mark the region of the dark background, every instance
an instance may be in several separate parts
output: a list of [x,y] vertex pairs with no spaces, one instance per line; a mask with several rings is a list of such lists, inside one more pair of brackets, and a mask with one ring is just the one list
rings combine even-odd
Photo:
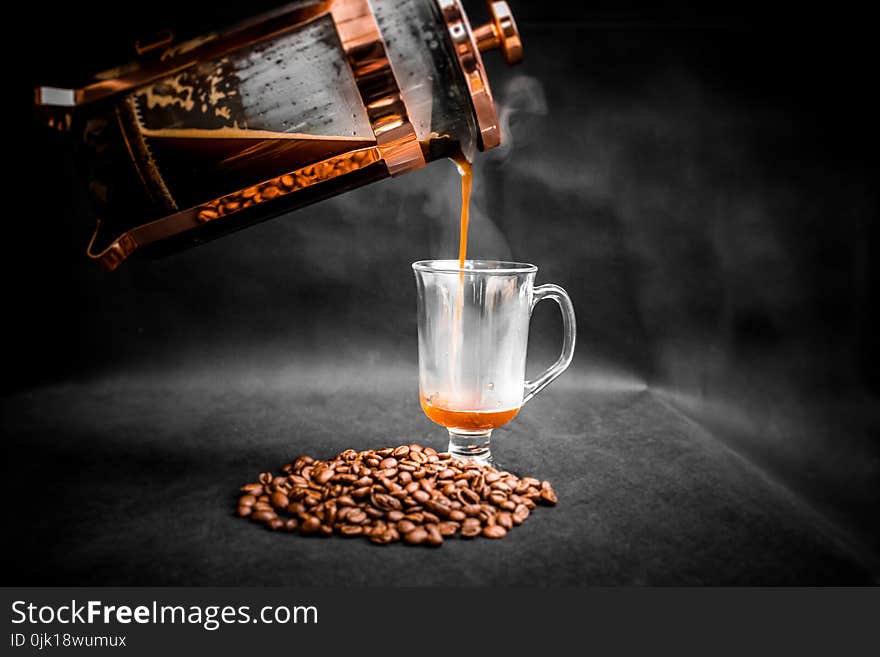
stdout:
[[[880,540],[875,518],[880,495],[876,290],[877,202],[875,56],[867,13],[850,2],[820,8],[733,2],[697,10],[678,3],[511,3],[523,37],[525,61],[509,70],[495,53],[485,57],[505,128],[503,147],[476,158],[472,256],[528,260],[540,266],[538,281],[564,285],[578,313],[578,349],[573,367],[496,437],[511,466],[555,481],[564,502],[498,545],[448,545],[431,557],[396,548],[390,561],[366,544],[309,542],[262,532],[225,514],[237,486],[305,450],[324,457],[350,446],[364,448],[415,440],[442,446],[442,431],[422,416],[417,403],[415,299],[411,261],[455,255],[459,184],[453,168],[439,161],[418,172],[369,186],[161,261],[132,260],[115,273],[102,272],[83,255],[92,227],[71,160],[32,119],[31,90],[37,84],[64,84],[132,58],[134,39],[167,26],[192,34],[247,16],[274,3],[161,3],[133,12],[99,2],[34,4],[18,22],[33,46],[15,62],[6,98],[16,210],[6,216],[7,339],[2,416],[8,487],[31,490],[32,504],[12,510],[8,522],[39,546],[7,567],[4,583],[258,584],[275,582],[259,564],[280,542],[301,565],[277,575],[284,583],[376,583],[371,573],[396,560],[418,560],[421,575],[389,583],[442,583],[454,564],[470,563],[465,583],[864,583],[876,581]],[[556,311],[542,305],[534,313],[529,372],[536,372],[555,357],[561,333]],[[486,16],[482,2],[465,2],[473,23]],[[241,572],[224,560],[239,554],[254,565]]]

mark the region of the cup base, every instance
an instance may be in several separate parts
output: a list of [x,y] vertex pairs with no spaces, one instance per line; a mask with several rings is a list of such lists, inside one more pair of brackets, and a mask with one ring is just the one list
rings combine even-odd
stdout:
[[498,466],[491,452],[490,445],[492,430],[469,432],[449,429],[449,444],[446,452],[457,458],[472,461],[480,465]]

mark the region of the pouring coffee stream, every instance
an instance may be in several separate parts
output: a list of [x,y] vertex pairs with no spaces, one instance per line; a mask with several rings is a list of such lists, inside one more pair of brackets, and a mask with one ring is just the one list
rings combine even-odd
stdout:
[[[459,228],[458,281],[452,325],[449,368],[454,377],[459,370],[458,364],[461,358],[462,328],[465,288],[465,271],[470,220],[470,206],[473,178],[473,166],[463,153],[458,152],[450,157],[459,172],[461,185],[461,206]],[[450,402],[442,398],[442,392],[429,392],[427,398],[422,390],[420,401],[423,411],[434,422],[444,427],[479,432],[498,428],[513,419],[519,413],[519,406],[512,408],[491,411],[458,409],[449,408]],[[471,404],[477,406],[475,399]]]

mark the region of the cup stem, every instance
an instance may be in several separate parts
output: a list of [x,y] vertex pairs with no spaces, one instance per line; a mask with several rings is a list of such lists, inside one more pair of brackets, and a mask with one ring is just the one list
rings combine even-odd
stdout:
[[483,465],[494,465],[494,460],[490,450],[491,429],[477,432],[462,432],[449,429],[449,445],[447,451],[456,458],[467,459]]

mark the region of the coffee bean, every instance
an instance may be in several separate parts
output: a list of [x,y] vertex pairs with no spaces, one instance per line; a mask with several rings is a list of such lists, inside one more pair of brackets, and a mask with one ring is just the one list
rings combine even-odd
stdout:
[[427,525],[427,537],[425,542],[429,545],[434,547],[438,547],[443,544],[444,540],[443,537],[436,524]]
[[400,533],[405,535],[407,533],[416,529],[417,525],[413,522],[407,519],[403,519],[398,522],[397,527]]
[[276,517],[267,523],[266,522],[266,526],[270,529],[274,531],[279,529],[284,526],[284,521]]
[[394,534],[390,530],[377,528],[370,535],[371,542],[381,545],[385,545],[391,543],[394,539]]
[[416,528],[409,532],[404,535],[404,541],[411,545],[416,545],[420,544],[425,541],[428,537],[428,533],[424,529],[420,528]]
[[451,511],[450,507],[446,504],[433,500],[429,500],[425,502],[425,507],[429,509],[433,512],[440,516],[445,518],[448,517]]
[[449,512],[448,516],[450,520],[460,522],[464,520],[467,516],[463,511],[459,510],[453,510]]
[[288,514],[295,515],[301,513],[305,513],[306,509],[305,505],[300,502],[291,502],[288,506],[286,510]]
[[372,503],[379,509],[384,511],[395,510],[400,510],[402,506],[399,500],[389,495],[382,493],[374,493],[371,497]]
[[364,533],[364,529],[361,525],[348,524],[344,524],[340,526],[340,533],[346,536],[359,536]]
[[494,525],[483,527],[482,534],[484,537],[494,539],[503,538],[507,534],[507,530],[503,526],[495,524],[497,525]]
[[530,514],[529,509],[523,504],[519,504],[515,509],[512,515],[512,519],[514,523],[518,525],[525,521]]
[[473,517],[477,516],[481,512],[481,507],[477,504],[468,504],[463,506],[461,510],[468,516]]
[[400,457],[405,456],[409,453],[410,449],[407,445],[403,445],[396,448],[392,451],[392,456],[396,457]]
[[449,521],[439,522],[438,528],[440,532],[443,537],[449,537],[454,535],[458,530],[460,525],[458,523]]
[[252,506],[248,505],[239,505],[237,510],[237,514],[241,517],[246,517],[252,514]]
[[278,517],[275,513],[271,511],[258,511],[251,513],[251,518],[258,522],[269,522]]
[[396,458],[392,457],[389,457],[384,459],[379,463],[379,467],[383,469],[387,469],[396,468],[398,462]]
[[323,484],[327,483],[331,479],[332,479],[335,473],[333,469],[325,469],[318,474],[315,478],[318,483]]
[[497,525],[498,525],[508,530],[512,529],[513,525],[513,518],[511,513],[505,511],[500,513],[496,517]]
[[309,483],[304,477],[297,475],[289,475],[288,480],[292,485],[296,487],[303,488],[307,487]]
[[266,511],[273,512],[274,510],[271,504],[266,502],[256,502],[252,507],[254,511]]
[[239,502],[239,506],[253,506],[256,502],[256,497],[249,494],[247,494],[240,497]]
[[287,495],[282,492],[277,492],[272,495],[271,500],[273,506],[280,509],[286,509],[289,504],[289,500]]
[[397,510],[387,511],[386,517],[389,521],[396,522],[402,520],[404,517],[404,512]]
[[347,519],[349,523],[354,524],[361,525],[367,522],[368,515],[361,509],[357,509],[348,515]]
[[296,530],[298,523],[296,519],[291,518],[284,521],[284,530],[291,532]]
[[548,482],[543,482],[542,487],[540,493],[540,498],[542,502],[549,505],[553,505],[557,504],[557,497],[554,491]]
[[321,526],[320,520],[317,517],[309,515],[303,522],[300,527],[301,533],[306,534],[312,534],[318,531]]
[[468,538],[475,537],[481,533],[481,526],[479,521],[470,517],[461,525],[461,536]]
[[385,512],[372,506],[367,506],[363,508],[368,517],[375,519],[380,519],[385,516]]
[[418,490],[412,493],[413,499],[422,504],[427,503],[430,499],[430,495],[423,490]]
[[439,479],[448,479],[454,477],[456,473],[451,468],[447,468],[440,472],[438,476]]

